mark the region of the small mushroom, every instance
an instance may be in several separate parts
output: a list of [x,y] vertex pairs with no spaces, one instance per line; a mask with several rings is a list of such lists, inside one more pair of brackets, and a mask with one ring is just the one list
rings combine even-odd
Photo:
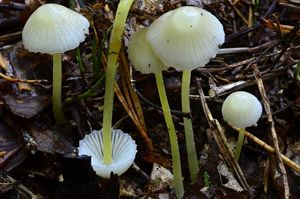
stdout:
[[257,98],[253,95],[247,92],[243,91],[234,92],[227,97],[223,103],[222,108],[222,113],[224,120],[228,122],[231,125],[239,128],[239,135],[236,147],[235,153],[235,157],[238,161],[240,154],[241,150],[244,140],[244,134],[245,128],[254,125],[258,120],[261,116],[262,112],[262,108],[261,104]]
[[128,46],[128,57],[131,63],[134,67],[136,71],[139,71],[146,74],[153,73],[161,73],[162,70],[166,70],[168,67],[165,65],[163,63],[154,53],[150,45],[147,41],[145,35],[148,29],[144,28],[134,33],[130,39]]
[[120,175],[127,171],[134,161],[137,150],[137,146],[134,141],[129,134],[125,133],[118,129],[114,129],[111,134],[112,142],[112,161],[109,165],[103,163],[103,145],[102,130],[99,131],[95,130],[90,133],[83,138],[79,143],[78,152],[79,155],[84,155],[91,156],[91,164],[94,170],[98,176],[105,178],[110,178],[111,172]]
[[64,119],[62,108],[61,93],[61,86],[62,78],[61,69],[61,54],[67,51],[75,48],[79,46],[80,42],[84,41],[87,34],[88,34],[89,22],[85,17],[74,11],[60,5],[50,3],[52,4],[46,4],[41,6],[30,16],[25,25],[22,34],[23,46],[31,52],[39,53],[47,53],[53,55],[53,88],[52,99],[53,113],[57,122],[62,123]]

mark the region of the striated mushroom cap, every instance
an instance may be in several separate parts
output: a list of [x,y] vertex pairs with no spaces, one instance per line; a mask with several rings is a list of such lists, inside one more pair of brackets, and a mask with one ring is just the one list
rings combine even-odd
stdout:
[[262,108],[261,104],[255,96],[247,92],[243,91],[238,91],[231,94],[227,97],[223,103],[222,108],[222,114],[225,121],[234,126],[240,128],[245,128],[254,125],[258,120],[261,116],[262,112]]
[[125,133],[118,129],[112,130],[112,163],[106,166],[103,162],[103,152],[102,130],[98,131],[94,130],[89,134],[84,137],[84,139],[80,140],[78,150],[78,155],[84,155],[91,156],[91,164],[94,170],[98,176],[105,178],[110,178],[110,173],[112,172],[119,175],[123,174],[132,164],[135,158],[137,150],[137,146],[134,141],[129,134]]
[[201,67],[208,63],[211,58],[215,57],[219,50],[219,45],[223,44],[225,35],[222,24],[220,22],[216,17],[206,10],[196,7],[188,6],[184,6],[171,11],[164,14],[157,19],[150,25],[146,34],[146,39],[150,44],[154,53],[165,64],[173,67],[179,70],[186,70],[184,69],[192,70],[197,67]]
[[51,54],[60,53],[73,49],[79,46],[80,42],[84,41],[87,34],[88,34],[89,22],[85,17],[78,13],[61,5],[55,4],[49,3],[51,4],[45,4],[41,6],[30,16],[25,25],[22,34],[23,43],[25,48],[32,52],[38,52]]
[[161,72],[163,70],[167,69],[167,65],[166,67],[155,55],[152,50],[150,45],[149,44],[146,40],[145,35],[147,31],[146,27],[134,33],[130,39],[128,46],[128,56],[131,63],[134,66],[135,70],[139,71],[146,74],[151,73]]

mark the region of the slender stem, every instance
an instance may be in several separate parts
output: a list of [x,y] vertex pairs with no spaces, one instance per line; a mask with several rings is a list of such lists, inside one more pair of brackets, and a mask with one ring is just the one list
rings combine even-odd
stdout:
[[235,154],[233,155],[235,155],[235,159],[238,161],[240,156],[241,151],[244,140],[245,130],[245,128],[239,128],[239,133],[238,140],[236,146]]
[[[195,144],[192,124],[192,120],[189,118],[184,117],[184,122],[185,136],[186,144],[188,159],[189,168],[191,180],[193,183],[196,182],[197,177],[199,170],[198,162]],[[185,70],[183,71],[182,80],[182,89],[181,93],[182,101],[182,112],[185,113],[190,113],[190,103],[189,99],[190,83],[191,72],[189,70]]]
[[82,73],[83,73],[85,69],[84,68],[81,54],[80,49],[78,46],[76,49],[76,59],[78,63],[79,68],[81,72]]
[[125,23],[127,16],[133,0],[121,0],[118,5],[115,17],[115,21],[113,27],[110,39],[109,51],[108,58],[106,76],[106,80],[104,101],[103,124],[103,164],[109,165],[112,161],[112,149],[111,136],[112,116],[113,104],[114,88],[115,76],[118,65],[117,63],[119,54],[121,47],[122,36],[124,31]]
[[174,187],[177,198],[180,199],[183,197],[184,191],[182,179],[181,166],[179,149],[178,144],[177,137],[169,106],[167,97],[164,84],[163,77],[161,72],[157,73],[155,73],[156,81],[160,99],[163,111],[166,124],[168,129],[171,148],[172,156],[172,161],[174,180]]
[[106,73],[105,92],[104,101],[103,122],[103,160],[104,164],[109,165],[112,161],[112,151],[111,134],[112,118],[113,106],[114,90],[115,74],[116,70],[112,67],[108,67]]
[[62,109],[61,91],[62,83],[62,62],[61,53],[57,53],[53,55],[53,78],[52,97],[52,104],[53,112],[56,122],[60,124],[64,122],[65,120]]

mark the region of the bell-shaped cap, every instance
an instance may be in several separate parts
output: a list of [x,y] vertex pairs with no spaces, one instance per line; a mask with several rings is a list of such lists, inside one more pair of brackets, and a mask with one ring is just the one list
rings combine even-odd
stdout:
[[145,35],[147,30],[148,29],[144,28],[134,33],[130,39],[128,46],[128,56],[131,63],[135,69],[136,70],[146,74],[160,72],[163,70],[167,69],[167,65],[166,67],[155,55],[152,50],[150,45],[149,44],[146,40]]
[[215,57],[219,50],[219,46],[224,43],[225,36],[222,24],[220,22],[216,17],[206,10],[196,7],[188,6],[184,6],[171,11],[164,14],[157,19],[150,25],[146,34],[146,38],[158,58],[165,64],[178,70],[192,70],[197,67],[201,67],[208,63],[211,58]]
[[107,165],[103,163],[103,147],[102,130],[99,131],[95,130],[91,133],[85,136],[84,139],[80,140],[78,150],[78,155],[84,155],[91,156],[91,164],[94,170],[98,176],[105,178],[110,178],[110,173],[112,172],[119,175],[123,174],[132,164],[135,158],[137,150],[137,146],[134,141],[129,134],[125,133],[118,129],[112,130],[112,164]]
[[258,120],[261,116],[262,112],[262,108],[261,104],[255,96],[247,92],[243,91],[238,91],[231,94],[227,97],[223,103],[222,108],[222,114],[225,121],[234,126],[240,128],[245,128],[254,125]]
[[72,10],[58,4],[51,4],[53,3],[40,6],[29,18],[26,23],[24,27],[22,35],[23,43],[25,48],[32,52],[38,52],[51,54],[60,53],[73,49],[79,46],[80,42],[84,41],[87,34],[88,34],[89,22],[85,17],[78,13]]

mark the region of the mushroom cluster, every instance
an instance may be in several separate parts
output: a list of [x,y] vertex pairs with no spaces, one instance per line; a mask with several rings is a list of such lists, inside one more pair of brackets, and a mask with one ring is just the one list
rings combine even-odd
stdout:
[[55,118],[58,123],[62,123],[64,121],[64,117],[62,109],[61,91],[62,77],[62,65],[61,54],[67,51],[75,48],[79,46],[79,44],[85,40],[86,36],[89,32],[89,22],[85,17],[78,13],[58,4],[49,3],[41,6],[30,16],[25,25],[22,34],[22,38],[24,46],[28,51],[38,53],[45,53],[53,55],[53,78],[52,99],[53,113]]
[[[173,66],[176,70],[183,71],[182,82],[182,112],[189,116],[190,110],[189,95],[189,91],[191,71],[197,67],[201,67],[208,63],[210,59],[216,56],[220,46],[224,41],[225,34],[222,25],[216,17],[206,10],[196,7],[188,6],[184,6],[168,12],[158,18],[146,29],[141,30],[134,34],[129,44],[128,54],[132,65],[139,71],[147,73],[154,73],[156,78],[159,92],[163,109],[165,104],[169,107],[167,103],[162,102],[168,99],[162,95],[159,88],[163,83],[161,71]],[[196,181],[197,176],[199,169],[191,119],[184,117],[184,123],[190,173],[192,182]],[[174,182],[176,194],[178,198],[183,197],[178,184],[176,191],[176,179],[181,177],[175,175],[174,160],[173,161]],[[164,112],[165,119],[168,127],[168,123],[173,125],[172,117],[168,122],[168,115]],[[170,139],[174,139],[173,136],[172,129],[169,129],[169,133]],[[173,158],[175,157],[172,150]],[[171,147],[172,149],[172,140]]]

